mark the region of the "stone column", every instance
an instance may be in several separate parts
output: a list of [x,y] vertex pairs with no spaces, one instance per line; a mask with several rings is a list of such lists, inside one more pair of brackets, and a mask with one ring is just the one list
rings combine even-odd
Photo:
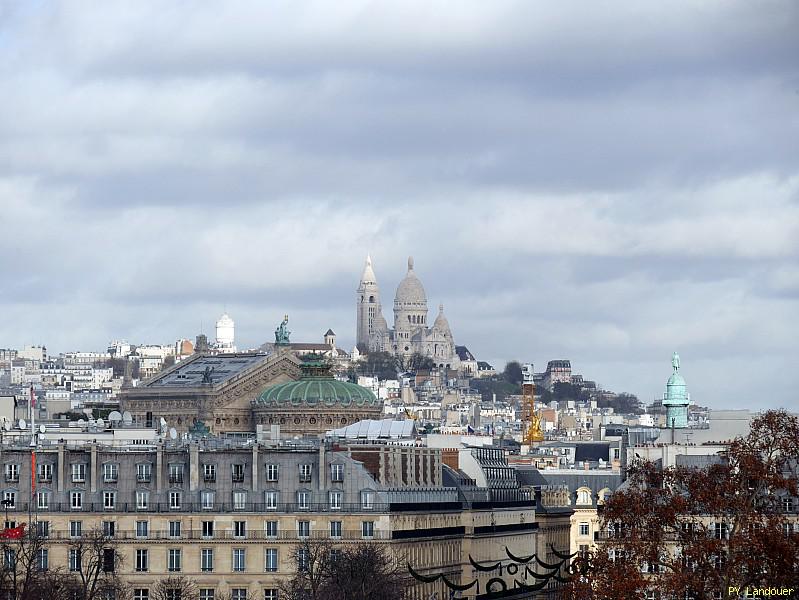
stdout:
[[163,486],[163,448],[162,443],[159,442],[156,447],[156,493],[159,494],[162,492]]
[[65,453],[64,444],[60,442],[57,447],[57,460],[55,477],[57,478],[57,492],[62,493],[64,489]]
[[98,473],[97,464],[97,444],[92,444],[90,448],[90,489],[91,493],[96,493],[97,489],[97,477]]
[[324,441],[321,441],[319,449],[319,466],[318,485],[318,489],[321,493],[326,487],[327,476],[326,465],[326,450]]
[[251,485],[251,489],[255,495],[259,490],[259,445],[255,443],[252,448],[252,466]]
[[189,449],[189,490],[194,491],[198,489],[199,485],[199,448],[197,442],[192,442]]

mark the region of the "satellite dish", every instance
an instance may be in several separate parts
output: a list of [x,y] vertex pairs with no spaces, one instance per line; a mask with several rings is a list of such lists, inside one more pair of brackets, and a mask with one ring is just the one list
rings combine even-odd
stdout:
[[96,426],[102,428],[105,426],[105,423],[103,419],[101,418],[99,418],[96,422]]
[[12,425],[10,421],[4,421],[3,424],[3,428],[5,431],[9,431],[12,429]]
[[82,426],[86,424],[86,421],[82,419],[79,419],[77,422],[79,426]]
[[39,432],[43,434],[46,432],[46,428],[45,425],[40,425],[39,428]]
[[92,410],[91,408],[84,408],[83,411],[85,415],[91,416],[93,411]]
[[123,419],[123,415],[118,411],[111,411],[111,412],[108,417],[111,422],[118,422],[122,420]]
[[18,427],[23,430],[26,429],[27,424],[25,420],[26,419],[19,419],[18,422]]
[[175,428],[171,428],[170,427],[169,432],[170,439],[174,440],[177,439],[177,432]]
[[132,414],[128,411],[124,411],[122,415],[122,419],[124,423],[128,424],[132,423],[133,419],[133,418]]

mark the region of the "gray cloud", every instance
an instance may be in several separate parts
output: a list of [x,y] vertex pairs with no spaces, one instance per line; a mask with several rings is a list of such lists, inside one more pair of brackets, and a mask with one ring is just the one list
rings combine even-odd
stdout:
[[[269,338],[283,312],[290,312],[295,338],[311,340],[331,326],[346,345],[354,341],[354,291],[366,251],[375,261],[387,314],[408,253],[415,254],[432,310],[443,301],[457,340],[488,360],[569,358],[586,376],[648,399],[661,392],[671,350],[680,350],[695,399],[716,406],[797,406],[787,374],[799,358],[792,330],[799,312],[799,162],[797,5],[791,2],[642,5],[636,2],[601,5],[508,2],[445,4],[350,2],[324,3],[104,3],[88,10],[79,3],[0,4],[0,346],[45,342],[53,350],[101,348],[111,337],[161,343],[207,330],[225,305],[234,316],[241,345],[254,346]],[[768,398],[760,394],[763,380],[770,381]]]

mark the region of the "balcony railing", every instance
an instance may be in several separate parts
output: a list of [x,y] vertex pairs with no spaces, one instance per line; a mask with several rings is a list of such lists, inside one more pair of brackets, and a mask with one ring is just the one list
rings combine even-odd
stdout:
[[172,484],[182,484],[184,479],[182,475],[170,475],[169,478],[169,483]]
[[[209,513],[210,509],[215,513],[253,513],[268,514],[295,513],[299,514],[318,513],[359,513],[363,514],[384,513],[389,511],[390,505],[386,503],[373,503],[370,508],[365,508],[359,503],[342,503],[339,507],[333,508],[329,504],[311,503],[306,505],[297,503],[279,503],[273,508],[264,503],[245,503],[241,504],[227,503],[215,503],[213,509],[203,508],[202,502],[182,502],[179,508],[171,505],[168,501],[162,502],[149,502],[146,508],[138,507],[135,501],[129,502],[117,502],[114,508],[105,507],[104,502],[89,502],[84,500],[81,507],[73,507],[70,502],[51,502],[47,510],[40,509],[39,514],[45,513],[78,512],[90,513],[94,512],[103,513],[113,512],[120,513]],[[9,507],[9,512],[28,512],[28,503],[17,503],[16,507]]]
[[[156,540],[171,540],[242,541],[293,541],[305,539],[355,540],[360,539],[368,539],[385,540],[390,539],[390,532],[375,530],[372,535],[364,536],[361,529],[343,530],[339,536],[330,536],[328,530],[311,531],[309,535],[300,535],[294,530],[287,530],[279,531],[277,535],[268,535],[262,530],[251,529],[243,535],[237,535],[232,531],[216,531],[211,535],[203,535],[202,529],[182,530],[180,535],[171,535],[168,530],[149,531],[147,535],[137,535],[136,530],[117,530],[112,538],[119,541],[144,542]],[[68,530],[56,530],[50,529],[48,539],[55,541],[74,541],[78,536],[70,536]]]

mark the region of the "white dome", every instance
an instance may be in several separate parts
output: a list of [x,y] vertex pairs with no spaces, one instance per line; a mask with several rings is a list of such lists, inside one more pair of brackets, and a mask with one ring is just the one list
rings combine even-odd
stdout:
[[448,321],[445,316],[443,310],[443,303],[439,307],[439,313],[433,324],[433,329],[440,331],[446,334],[450,334],[450,327]]
[[395,297],[395,308],[403,308],[418,309],[423,307],[426,311],[426,294],[422,284],[413,270],[413,258],[409,256],[408,263],[408,272],[398,286]]

